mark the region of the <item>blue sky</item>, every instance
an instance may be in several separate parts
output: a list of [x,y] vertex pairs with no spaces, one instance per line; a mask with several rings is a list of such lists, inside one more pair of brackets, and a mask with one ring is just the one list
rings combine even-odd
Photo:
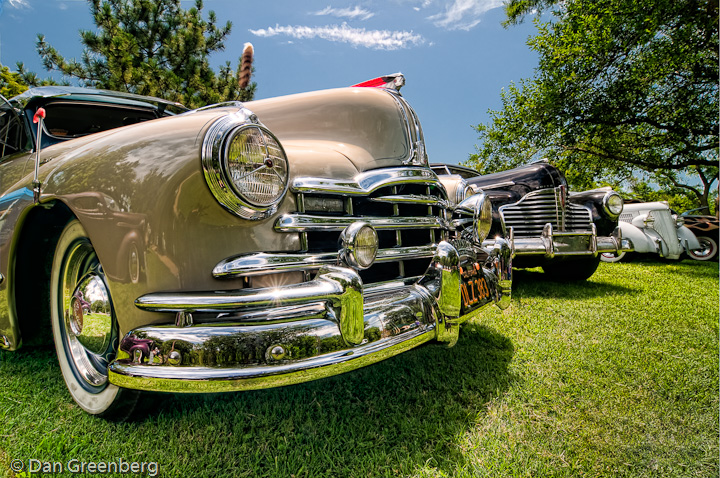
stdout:
[[[234,27],[224,50],[210,58],[215,66],[229,60],[234,66],[245,42],[252,42],[255,48],[255,74],[253,78],[258,84],[256,99],[321,89],[346,86],[389,73],[402,72],[407,81],[402,93],[416,110],[422,123],[431,162],[459,163],[473,153],[477,135],[471,126],[488,120],[487,109],[500,109],[500,90],[508,84],[532,76],[538,58],[524,43],[536,31],[531,21],[506,29],[502,28],[503,13],[501,0],[366,0],[334,2],[313,0],[300,2],[287,0],[205,0],[204,12],[215,10],[219,24],[231,20]],[[40,33],[65,56],[79,58],[82,50],[78,30],[94,28],[86,0],[0,0],[0,62],[12,68],[18,60],[42,77],[49,76],[42,67],[35,49],[36,35]],[[194,2],[182,1],[183,8],[189,8]]]

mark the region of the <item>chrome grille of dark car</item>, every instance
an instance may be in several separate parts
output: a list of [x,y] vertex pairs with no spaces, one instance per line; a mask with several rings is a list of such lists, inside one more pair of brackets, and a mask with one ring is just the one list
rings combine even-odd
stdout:
[[374,266],[359,273],[365,284],[419,276],[425,272],[439,242],[447,237],[448,225],[445,211],[447,207],[444,192],[437,179],[422,181],[395,182],[391,185],[378,188],[367,194],[334,194],[329,191],[297,192],[298,211],[293,214],[286,214],[276,222],[275,229],[284,232],[296,232],[300,234],[301,252],[321,255],[338,252],[339,247],[339,237],[342,230],[355,221],[364,221],[373,225],[377,231],[380,249]]
[[531,192],[516,203],[503,206],[498,208],[507,228],[512,227],[516,236],[539,236],[547,223],[551,223],[553,230],[562,231],[588,231],[592,229],[592,220],[590,211],[585,207],[569,203],[563,196],[565,192],[563,188],[545,189]]

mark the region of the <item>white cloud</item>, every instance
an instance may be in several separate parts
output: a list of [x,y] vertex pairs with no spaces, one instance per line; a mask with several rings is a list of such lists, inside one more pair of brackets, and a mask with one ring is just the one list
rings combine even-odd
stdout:
[[481,22],[480,16],[488,11],[503,6],[503,0],[453,0],[452,4],[447,7],[445,12],[428,17],[428,19],[433,21],[436,26],[452,30],[470,30]]
[[23,8],[29,8],[30,6],[28,0],[8,0],[8,6],[12,8],[18,8],[16,9]]
[[333,8],[329,6],[324,9],[313,13],[313,15],[320,16],[331,15],[340,18],[367,20],[376,14],[358,6],[351,8]]
[[374,49],[385,50],[394,50],[424,44],[426,40],[420,35],[406,31],[371,30],[349,27],[345,22],[341,25],[332,25],[319,27],[299,26],[278,26],[255,30],[249,30],[252,34],[262,37],[270,37],[280,35],[285,35],[299,39],[319,38],[331,41],[349,43],[354,46],[361,46]]

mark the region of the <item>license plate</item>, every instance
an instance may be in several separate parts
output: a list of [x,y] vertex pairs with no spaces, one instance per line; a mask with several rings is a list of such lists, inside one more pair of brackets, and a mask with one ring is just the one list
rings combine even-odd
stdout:
[[461,315],[465,315],[486,304],[491,300],[491,294],[490,285],[485,277],[482,267],[477,262],[464,267],[460,267],[461,283],[461,296],[462,308]]

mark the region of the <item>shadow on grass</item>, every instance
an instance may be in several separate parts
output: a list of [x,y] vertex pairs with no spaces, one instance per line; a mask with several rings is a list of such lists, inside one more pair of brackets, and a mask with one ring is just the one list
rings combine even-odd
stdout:
[[[78,408],[67,414],[47,417],[53,427],[62,428],[69,421],[88,421],[88,435],[112,436],[115,441],[102,444],[115,456],[128,456],[142,452],[145,459],[159,461],[163,475],[211,476],[389,476],[409,474],[427,464],[449,473],[464,461],[460,442],[486,410],[488,402],[505,392],[513,380],[507,370],[515,350],[510,340],[491,329],[474,323],[463,325],[458,344],[450,349],[430,344],[362,369],[335,377],[288,387],[258,391],[207,395],[152,394],[146,398],[157,403],[145,418],[132,423],[114,424],[84,416]],[[36,373],[61,375],[56,363],[48,370],[53,351],[36,349],[30,352],[19,351],[12,367],[0,369],[0,379],[14,381],[21,388],[37,386]],[[68,393],[59,399],[70,400]]]
[[550,297],[574,299],[584,299],[614,295],[630,295],[638,293],[638,289],[624,286],[613,283],[593,281],[560,282],[551,280],[542,272],[521,269],[513,271],[513,293],[515,297]]

